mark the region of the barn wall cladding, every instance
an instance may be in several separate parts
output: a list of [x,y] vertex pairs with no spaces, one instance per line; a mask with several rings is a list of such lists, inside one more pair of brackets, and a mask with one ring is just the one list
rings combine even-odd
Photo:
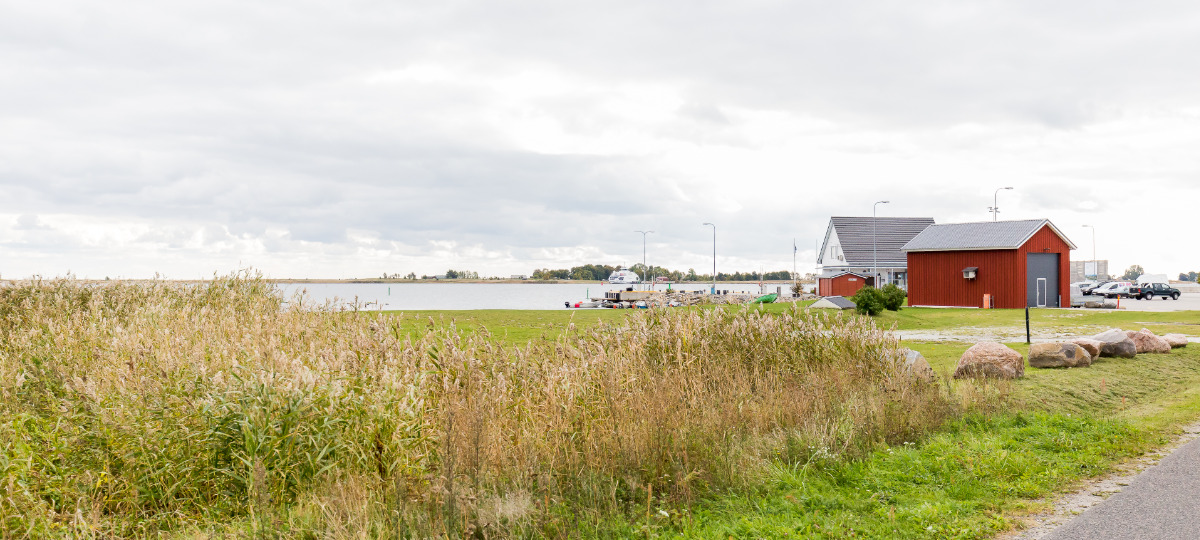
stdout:
[[849,297],[854,295],[864,286],[871,283],[871,278],[859,274],[851,273],[845,273],[829,278],[820,278],[818,284],[818,294],[821,296],[840,296]]
[[[993,307],[1015,309],[1023,308],[1030,304],[1031,294],[1028,288],[1030,281],[1027,266],[1030,254],[1058,254],[1057,283],[1056,290],[1049,290],[1045,296],[1046,306],[1057,307],[1070,302],[1069,279],[1071,246],[1046,224],[1017,249],[924,251],[908,253],[909,285],[909,305],[983,307],[984,294],[993,295]],[[962,270],[969,267],[978,267],[976,279],[964,279]]]

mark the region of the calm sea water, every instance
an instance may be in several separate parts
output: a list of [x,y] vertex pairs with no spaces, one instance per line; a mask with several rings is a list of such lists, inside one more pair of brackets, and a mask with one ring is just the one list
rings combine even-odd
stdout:
[[[297,294],[303,294],[305,301],[321,305],[329,300],[340,306],[349,307],[357,303],[360,309],[404,310],[545,309],[564,309],[564,302],[574,302],[593,297],[601,297],[605,291],[618,290],[619,286],[595,284],[475,283],[310,283],[306,284],[279,284],[286,300],[294,300]],[[759,293],[761,287],[755,282],[718,283],[718,289],[733,292]],[[686,284],[672,284],[672,290],[709,290],[712,284],[690,283]],[[766,293],[775,292],[777,287],[781,287],[784,294],[790,294],[788,285],[767,284],[764,288]],[[656,285],[656,290],[665,290],[665,285]]]

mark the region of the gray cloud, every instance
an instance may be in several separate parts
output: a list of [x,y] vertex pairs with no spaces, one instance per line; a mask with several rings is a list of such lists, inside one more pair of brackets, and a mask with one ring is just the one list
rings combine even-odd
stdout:
[[[632,228],[655,227],[661,251],[677,253],[681,265],[708,252],[704,221],[719,222],[722,251],[732,257],[786,260],[791,237],[820,235],[829,215],[865,214],[880,192],[896,200],[894,215],[932,215],[942,221],[985,215],[994,172],[1026,175],[1051,191],[1078,194],[1139,180],[1182,189],[1194,184],[1200,165],[1180,159],[1151,169],[1156,150],[1138,150],[1139,162],[1083,155],[1062,159],[1047,138],[1094,136],[1089,128],[1158,110],[1171,112],[1196,106],[1200,11],[1183,1],[1141,5],[1101,2],[914,5],[810,2],[565,4],[550,1],[328,4],[308,1],[253,6],[225,1],[168,4],[125,0],[112,4],[12,4],[0,22],[0,184],[0,213],[16,216],[4,246],[24,252],[89,253],[54,214],[153,225],[121,245],[152,265],[158,248],[198,254],[203,247],[255,242],[268,253],[346,254],[352,231],[368,231],[400,258],[432,253],[429,242],[449,241],[529,258],[547,248],[587,247],[618,258],[635,252]],[[1077,195],[1062,203],[1027,192],[1003,204],[1017,214],[1102,216],[1116,207],[1100,194]],[[925,179],[938,166],[964,172],[955,186]],[[688,169],[695,154],[728,179],[714,182],[705,168]],[[862,163],[880,163],[888,177],[862,177]],[[772,151],[778,170],[756,169],[761,153]],[[1191,141],[1175,137],[1172,148],[1187,148]],[[795,181],[757,180],[766,173]],[[793,157],[777,149],[786,140]]]

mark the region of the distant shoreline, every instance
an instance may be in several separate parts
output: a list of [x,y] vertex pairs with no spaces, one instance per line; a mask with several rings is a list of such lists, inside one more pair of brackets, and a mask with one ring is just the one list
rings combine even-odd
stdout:
[[[503,279],[498,280],[476,279],[409,280],[403,279],[387,279],[376,278],[372,279],[265,279],[271,282],[285,284],[460,284],[464,283],[475,284],[584,284],[593,285],[610,283],[595,280],[537,280],[531,279],[525,280]],[[654,285],[708,284],[712,281],[680,281],[678,282],[659,282]],[[763,285],[789,285],[794,282],[790,280],[762,280]],[[757,284],[757,280],[749,281],[718,281],[717,284]],[[801,279],[800,283],[812,283]]]
[[[262,278],[267,282],[279,284],[393,284],[401,285],[414,284],[567,284],[612,285],[598,280],[561,280],[469,279],[415,280],[371,278],[365,279],[307,278],[303,279],[289,278],[284,279]],[[137,279],[83,279],[75,278],[71,281],[97,284],[112,283],[210,283],[212,279]],[[654,285],[700,285],[711,284],[711,281],[679,281],[675,282],[658,282]],[[29,283],[37,279],[0,279],[0,284],[12,285]],[[792,280],[762,280],[762,285],[792,285]],[[717,281],[718,285],[757,284],[757,279],[747,281]],[[62,278],[44,278],[40,281],[54,281]],[[800,283],[813,283],[813,281],[801,279]]]

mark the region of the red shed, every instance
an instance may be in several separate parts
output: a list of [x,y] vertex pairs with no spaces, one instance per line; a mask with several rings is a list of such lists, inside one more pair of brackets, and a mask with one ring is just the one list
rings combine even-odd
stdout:
[[1077,248],[1052,222],[1044,220],[1031,220],[933,225],[923,231],[904,246],[908,261],[909,278],[908,303],[914,306],[984,307],[984,295],[990,295],[994,308],[1057,307],[1070,305],[1069,273],[1070,269],[1070,251]]
[[849,297],[854,295],[860,289],[864,286],[873,284],[872,279],[868,276],[852,272],[842,272],[824,276],[818,277],[818,296],[838,296]]

